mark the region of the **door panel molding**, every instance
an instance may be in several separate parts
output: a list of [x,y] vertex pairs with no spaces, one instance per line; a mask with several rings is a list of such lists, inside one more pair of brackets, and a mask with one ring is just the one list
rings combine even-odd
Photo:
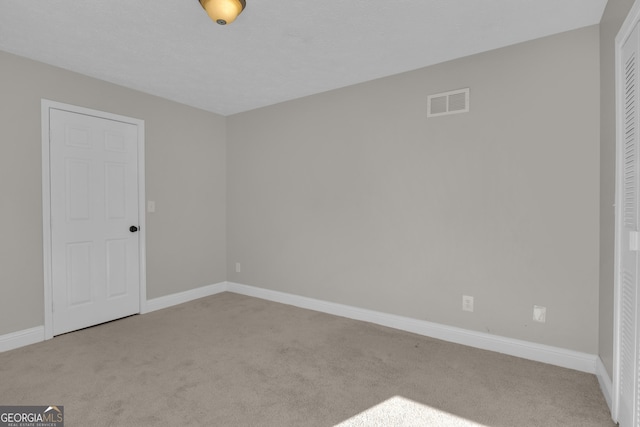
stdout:
[[[146,246],[145,199],[145,129],[143,120],[44,99],[41,99],[42,155],[42,191],[43,213],[43,252],[44,274],[44,340],[53,338],[52,246],[51,233],[51,209],[50,142],[50,111],[53,109],[131,124],[137,127],[138,171],[138,194],[139,254],[140,313],[146,312]],[[114,149],[118,148],[118,141],[111,141]]]

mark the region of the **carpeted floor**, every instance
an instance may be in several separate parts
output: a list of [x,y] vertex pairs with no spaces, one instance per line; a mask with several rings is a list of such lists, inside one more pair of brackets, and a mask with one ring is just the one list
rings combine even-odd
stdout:
[[60,336],[40,343],[0,354],[0,405],[64,405],[66,426],[362,426],[614,426],[594,375],[458,345],[374,325],[230,293],[224,293],[141,316],[135,316]]

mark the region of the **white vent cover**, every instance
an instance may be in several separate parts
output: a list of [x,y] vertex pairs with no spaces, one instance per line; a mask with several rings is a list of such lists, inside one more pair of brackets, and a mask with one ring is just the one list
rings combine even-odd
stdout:
[[469,112],[469,88],[464,89],[461,89],[432,95],[428,96],[428,106],[427,117],[433,117],[452,114]]

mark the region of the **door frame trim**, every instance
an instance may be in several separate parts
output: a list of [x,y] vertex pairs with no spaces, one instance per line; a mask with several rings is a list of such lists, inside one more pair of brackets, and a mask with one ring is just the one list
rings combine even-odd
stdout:
[[616,151],[615,180],[615,229],[614,260],[614,306],[613,357],[612,402],[611,409],[613,421],[618,422],[620,401],[620,366],[621,324],[620,320],[621,312],[621,279],[620,275],[621,263],[621,254],[623,213],[622,176],[623,172],[622,159],[624,143],[622,135],[624,134],[623,128],[624,106],[623,107],[624,80],[623,76],[624,68],[622,50],[625,43],[632,34],[635,27],[640,21],[640,0],[636,0],[634,3],[615,38],[615,127],[616,131],[615,140]]
[[51,197],[50,174],[50,109],[56,109],[131,124],[137,126],[138,168],[138,219],[139,227],[140,299],[139,313],[146,313],[146,258],[145,169],[145,129],[144,120],[119,115],[49,100],[41,98],[42,148],[42,193],[43,227],[44,299],[44,340],[53,338],[52,264],[51,237]]

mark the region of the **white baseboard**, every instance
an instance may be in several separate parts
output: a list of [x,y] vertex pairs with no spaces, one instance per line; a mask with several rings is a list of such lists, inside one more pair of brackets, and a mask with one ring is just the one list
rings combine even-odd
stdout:
[[612,411],[612,392],[613,388],[612,381],[600,357],[597,357],[596,362],[596,374],[602,392],[604,396],[610,411]]
[[142,314],[166,308],[201,298],[217,294],[228,290],[228,286],[227,282],[221,282],[219,283],[205,286],[182,292],[161,297],[155,298],[146,302],[145,310]]
[[[227,291],[228,287],[227,281],[220,283],[206,286],[146,301],[140,314],[148,313],[204,297]],[[45,339],[45,330],[44,325],[32,328],[15,332],[0,336],[0,352],[8,351],[14,349],[46,340]]]
[[0,353],[43,341],[44,341],[44,325],[11,333],[0,336]]
[[434,323],[330,302],[229,282],[226,290],[236,293],[313,310],[339,316],[381,325],[455,343],[492,351],[589,373],[596,374],[596,363],[598,356],[586,353],[509,338]]
[[[598,356],[550,346],[483,333],[395,315],[295,295],[231,282],[222,282],[206,286],[166,296],[148,300],[143,314],[227,291],[357,320],[364,321],[460,344],[586,372],[597,375],[607,402],[611,407],[611,381]],[[37,327],[0,336],[0,352],[39,342],[44,340],[44,326]]]

